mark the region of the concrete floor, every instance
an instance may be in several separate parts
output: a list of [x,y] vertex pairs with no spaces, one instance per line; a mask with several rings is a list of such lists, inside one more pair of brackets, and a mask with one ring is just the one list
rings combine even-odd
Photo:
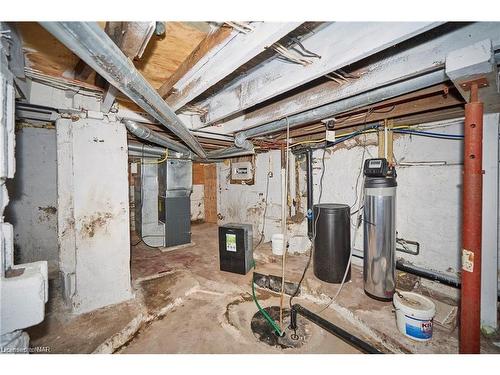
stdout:
[[[193,246],[166,252],[147,247],[142,243],[133,248],[131,265],[135,299],[79,316],[68,314],[61,302],[57,282],[51,285],[51,297],[45,322],[28,330],[31,337],[31,346],[49,346],[53,353],[345,353],[360,353],[356,349],[312,324],[304,322],[307,338],[300,348],[286,349],[270,346],[258,340],[250,329],[250,321],[257,310],[251,296],[252,272],[244,276],[219,271],[217,226],[209,224],[193,225]],[[362,286],[362,270],[353,265],[351,281],[346,284],[338,299],[321,312],[322,316],[385,352],[406,353],[458,353],[458,329],[448,331],[435,325],[433,340],[426,343],[415,342],[401,335],[396,327],[392,304],[372,300],[364,294]],[[304,279],[302,295],[294,300],[315,312],[322,310],[330,301],[329,296],[334,295],[338,286],[321,282],[312,275],[312,266]],[[268,244],[264,244],[255,253],[256,271],[264,274],[281,275],[281,259],[272,255]],[[287,281],[298,281],[307,259],[305,255],[292,255],[287,258]],[[257,296],[263,307],[279,305],[279,295],[264,289],[257,289]],[[420,288],[413,280],[401,276],[399,287],[407,290]],[[500,353],[500,348],[483,339],[482,353]],[[138,240],[133,234],[132,244]],[[435,291],[432,298],[440,298]]]

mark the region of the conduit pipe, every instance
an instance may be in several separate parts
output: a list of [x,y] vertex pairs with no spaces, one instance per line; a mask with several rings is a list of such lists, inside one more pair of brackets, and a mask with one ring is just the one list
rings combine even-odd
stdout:
[[151,130],[151,129],[132,120],[122,120],[123,123],[130,132],[137,137],[149,142],[162,146],[171,150],[179,152],[183,154],[187,157],[189,157],[191,153],[189,149],[183,145],[178,142],[174,141],[169,138]]
[[42,26],[110,83],[122,92],[182,140],[200,157],[205,158],[206,153],[198,141],[189,131],[173,111],[155,90],[137,70],[132,63],[102,29],[94,22],[40,22]]
[[389,99],[414,91],[428,87],[448,80],[444,70],[442,69],[430,73],[389,85],[385,86],[325,105],[278,120],[246,130],[239,132],[235,134],[235,145],[241,147],[251,138],[258,137],[285,130],[287,127],[287,119],[290,128],[317,121],[354,109],[363,107]]
[[481,294],[481,257],[482,235],[482,182],[483,178],[482,161],[483,119],[483,103],[478,101],[478,83],[472,83],[470,89],[470,102],[465,105],[464,142],[463,196],[462,245],[462,268],[461,273],[462,281],[460,311],[460,354],[473,354],[480,353],[480,316]]

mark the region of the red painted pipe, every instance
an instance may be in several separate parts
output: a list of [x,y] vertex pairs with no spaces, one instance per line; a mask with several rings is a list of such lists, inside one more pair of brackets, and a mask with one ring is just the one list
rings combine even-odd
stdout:
[[462,231],[463,239],[461,276],[462,280],[460,314],[460,353],[465,354],[480,353],[480,315],[481,293],[481,246],[482,224],[482,181],[483,177],[482,162],[483,118],[483,104],[478,101],[477,90],[477,84],[472,84],[471,89],[471,102],[465,105],[464,148],[463,193],[463,216]]

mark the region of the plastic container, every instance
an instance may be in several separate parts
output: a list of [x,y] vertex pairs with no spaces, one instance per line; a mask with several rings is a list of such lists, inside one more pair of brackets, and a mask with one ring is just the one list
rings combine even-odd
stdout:
[[284,238],[283,234],[273,234],[271,238],[272,244],[272,253],[275,255],[279,255],[279,256],[283,255],[283,244]]
[[316,229],[316,235],[314,243],[313,262],[313,270],[316,277],[321,280],[330,283],[341,283],[347,267],[350,266],[344,282],[349,282],[351,276],[350,263],[349,265],[351,248],[350,231],[350,208],[347,204],[326,203],[313,205],[313,210]]
[[427,341],[432,338],[433,328],[433,319],[436,311],[434,303],[429,299],[416,293],[408,292],[398,292],[404,297],[400,297],[396,292],[393,297],[393,301],[396,312],[396,321],[399,331],[409,338],[418,341]]

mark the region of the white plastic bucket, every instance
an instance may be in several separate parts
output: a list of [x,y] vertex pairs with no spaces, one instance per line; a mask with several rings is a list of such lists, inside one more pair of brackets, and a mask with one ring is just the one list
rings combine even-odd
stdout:
[[393,301],[396,312],[396,321],[399,331],[411,339],[419,341],[427,341],[432,338],[433,328],[433,318],[435,314],[435,304],[429,299],[416,293],[408,292],[399,292],[404,298],[400,297],[397,293],[394,294]]
[[272,253],[275,255],[283,255],[283,244],[284,238],[283,234],[273,234],[271,238],[272,244]]

